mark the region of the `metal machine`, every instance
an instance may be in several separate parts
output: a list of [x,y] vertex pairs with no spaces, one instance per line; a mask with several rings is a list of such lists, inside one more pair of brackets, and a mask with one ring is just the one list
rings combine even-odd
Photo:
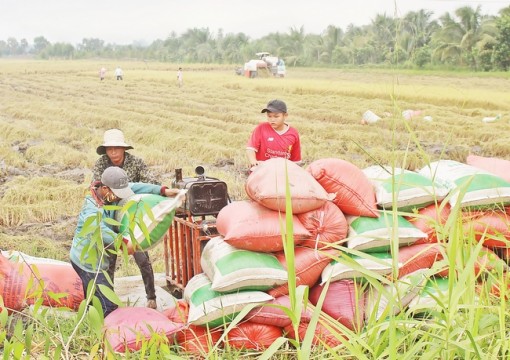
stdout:
[[285,63],[281,58],[274,56],[267,52],[261,52],[254,54],[259,58],[250,60],[244,64],[244,72],[245,76],[251,78],[263,76],[284,77],[286,73]]
[[166,279],[168,288],[176,297],[180,297],[185,286],[193,276],[202,272],[200,262],[201,252],[206,242],[211,238],[218,235],[216,228],[216,217],[220,210],[230,202],[226,183],[217,179],[206,176],[204,167],[198,165],[195,169],[195,177],[182,178],[182,169],[176,169],[173,187],[188,190],[182,206],[176,210],[173,222],[164,241],[164,250]]

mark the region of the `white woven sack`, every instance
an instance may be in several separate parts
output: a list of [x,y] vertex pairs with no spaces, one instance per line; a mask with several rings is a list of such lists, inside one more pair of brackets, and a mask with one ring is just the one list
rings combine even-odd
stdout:
[[[325,267],[321,275],[321,286],[329,280],[332,282],[344,279],[351,279],[365,277],[371,273],[375,274],[384,275],[392,274],[392,257],[390,253],[376,253],[364,254],[364,256],[351,256],[344,252],[340,257],[329,264]],[[400,267],[400,263],[396,266]]]
[[275,299],[268,294],[261,291],[241,291],[234,293],[227,294],[218,292],[211,289],[211,282],[205,273],[201,273],[196,275],[190,279],[184,290],[184,299],[189,305],[189,309],[188,322],[195,325],[207,325],[211,327],[215,327],[229,322],[246,306],[250,304],[262,304]]
[[392,315],[396,315],[406,308],[411,301],[421,292],[427,281],[426,273],[428,269],[421,269],[396,280],[396,282],[384,285],[381,292],[374,287],[370,287],[365,294],[365,301],[366,307],[365,316],[367,321],[372,317],[378,320],[382,317],[386,317]]
[[[450,189],[449,203],[454,208],[458,203],[460,207],[488,207],[510,203],[510,182],[479,168],[451,160],[439,160],[421,169],[419,173],[437,182]],[[461,192],[465,192],[461,198]]]
[[431,179],[416,172],[404,169],[385,166],[373,165],[362,170],[373,185],[375,190],[377,205],[382,208],[388,209],[397,208],[400,210],[406,210],[414,207],[419,208],[426,206],[434,202],[444,199],[448,193],[448,189],[439,184],[437,184]]
[[381,211],[381,215],[377,218],[348,216],[347,220],[349,223],[349,233],[347,239],[347,247],[353,249],[365,252],[374,252],[389,251],[392,239],[398,242],[398,246],[403,246],[411,244],[420,239],[426,239],[427,235],[403,217],[399,215],[395,215],[397,220],[396,229],[394,229],[393,214],[389,211]]
[[269,253],[264,253],[238,249],[226,243],[220,235],[209,240],[206,244],[202,252],[201,259],[201,266],[203,271],[212,282],[211,288],[216,291],[223,292],[230,292],[238,290],[260,290],[264,291],[287,282],[288,276],[287,272],[275,256]]

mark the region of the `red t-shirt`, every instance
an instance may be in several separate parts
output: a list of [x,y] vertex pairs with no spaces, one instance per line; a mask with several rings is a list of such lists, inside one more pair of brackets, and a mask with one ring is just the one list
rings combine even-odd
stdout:
[[279,134],[273,129],[269,123],[265,122],[258,125],[252,133],[247,145],[247,149],[254,149],[256,152],[256,159],[259,161],[264,161],[270,158],[280,157],[288,159],[295,162],[301,161],[300,137],[296,129],[289,126],[283,134]]

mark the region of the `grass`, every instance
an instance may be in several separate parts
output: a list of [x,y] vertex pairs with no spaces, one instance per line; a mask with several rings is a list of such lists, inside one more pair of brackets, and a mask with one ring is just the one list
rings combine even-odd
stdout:
[[[144,158],[165,184],[171,184],[176,168],[183,168],[183,176],[193,176],[196,165],[203,165],[208,176],[217,177],[227,183],[231,197],[236,200],[245,199],[244,183],[248,166],[244,149],[248,136],[256,124],[266,118],[259,111],[271,98],[280,98],[288,103],[290,123],[300,131],[305,165],[317,159],[332,157],[344,159],[361,168],[378,163],[414,170],[440,158],[464,161],[468,153],[506,158],[510,156],[509,136],[510,104],[508,100],[508,74],[477,74],[370,70],[290,69],[286,79],[252,79],[236,76],[233,70],[225,66],[195,65],[184,68],[184,87],[179,89],[174,78],[177,65],[140,62],[121,62],[126,76],[122,82],[114,80],[112,72],[118,61],[24,61],[0,60],[0,198],[0,242],[2,249],[18,250],[34,256],[67,260],[77,215],[91,178],[91,170],[97,157],[95,149],[102,141],[103,131],[116,126],[124,131],[128,142],[136,148],[130,152]],[[459,216],[454,214],[442,231],[448,237],[447,256],[451,271],[458,271],[455,281],[451,282],[447,300],[439,304],[427,321],[417,320],[412,313],[405,313],[369,321],[367,332],[349,334],[349,340],[334,352],[312,350],[310,358],[407,359],[450,359],[505,358],[509,355],[507,293],[495,298],[487,285],[475,286],[480,280],[471,272],[480,249],[475,245],[460,252],[466,242],[458,228]],[[88,358],[82,351],[94,347],[94,323],[88,318],[68,349],[75,358]],[[386,112],[390,115],[376,124],[365,126],[360,123],[362,113],[369,109],[381,116]],[[149,252],[156,272],[164,272],[163,249],[158,246]],[[140,274],[131,258],[128,266],[122,265],[116,276]],[[399,114],[406,109],[423,110],[422,116],[406,122]],[[38,326],[53,328],[54,315],[47,313]],[[73,320],[63,320],[62,334],[69,334],[73,328]],[[110,70],[105,80],[100,83],[97,72],[102,65]],[[483,273],[483,277],[502,283],[503,274]],[[501,121],[485,124],[481,118],[502,114]],[[282,352],[273,354],[273,358],[288,359],[299,354]],[[422,121],[425,115],[432,116],[433,122]],[[38,338],[38,347],[45,342]],[[54,339],[53,344],[63,343]]]

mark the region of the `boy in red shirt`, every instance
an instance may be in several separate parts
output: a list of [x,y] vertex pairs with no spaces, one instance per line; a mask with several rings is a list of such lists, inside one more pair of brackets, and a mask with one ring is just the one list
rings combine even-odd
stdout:
[[276,99],[270,101],[267,105],[261,112],[267,114],[267,122],[262,123],[257,126],[252,133],[246,148],[248,160],[251,168],[255,167],[261,162],[270,158],[281,157],[299,163],[301,162],[301,155],[300,138],[297,130],[289,125],[285,122],[288,116],[286,103],[280,100]]

